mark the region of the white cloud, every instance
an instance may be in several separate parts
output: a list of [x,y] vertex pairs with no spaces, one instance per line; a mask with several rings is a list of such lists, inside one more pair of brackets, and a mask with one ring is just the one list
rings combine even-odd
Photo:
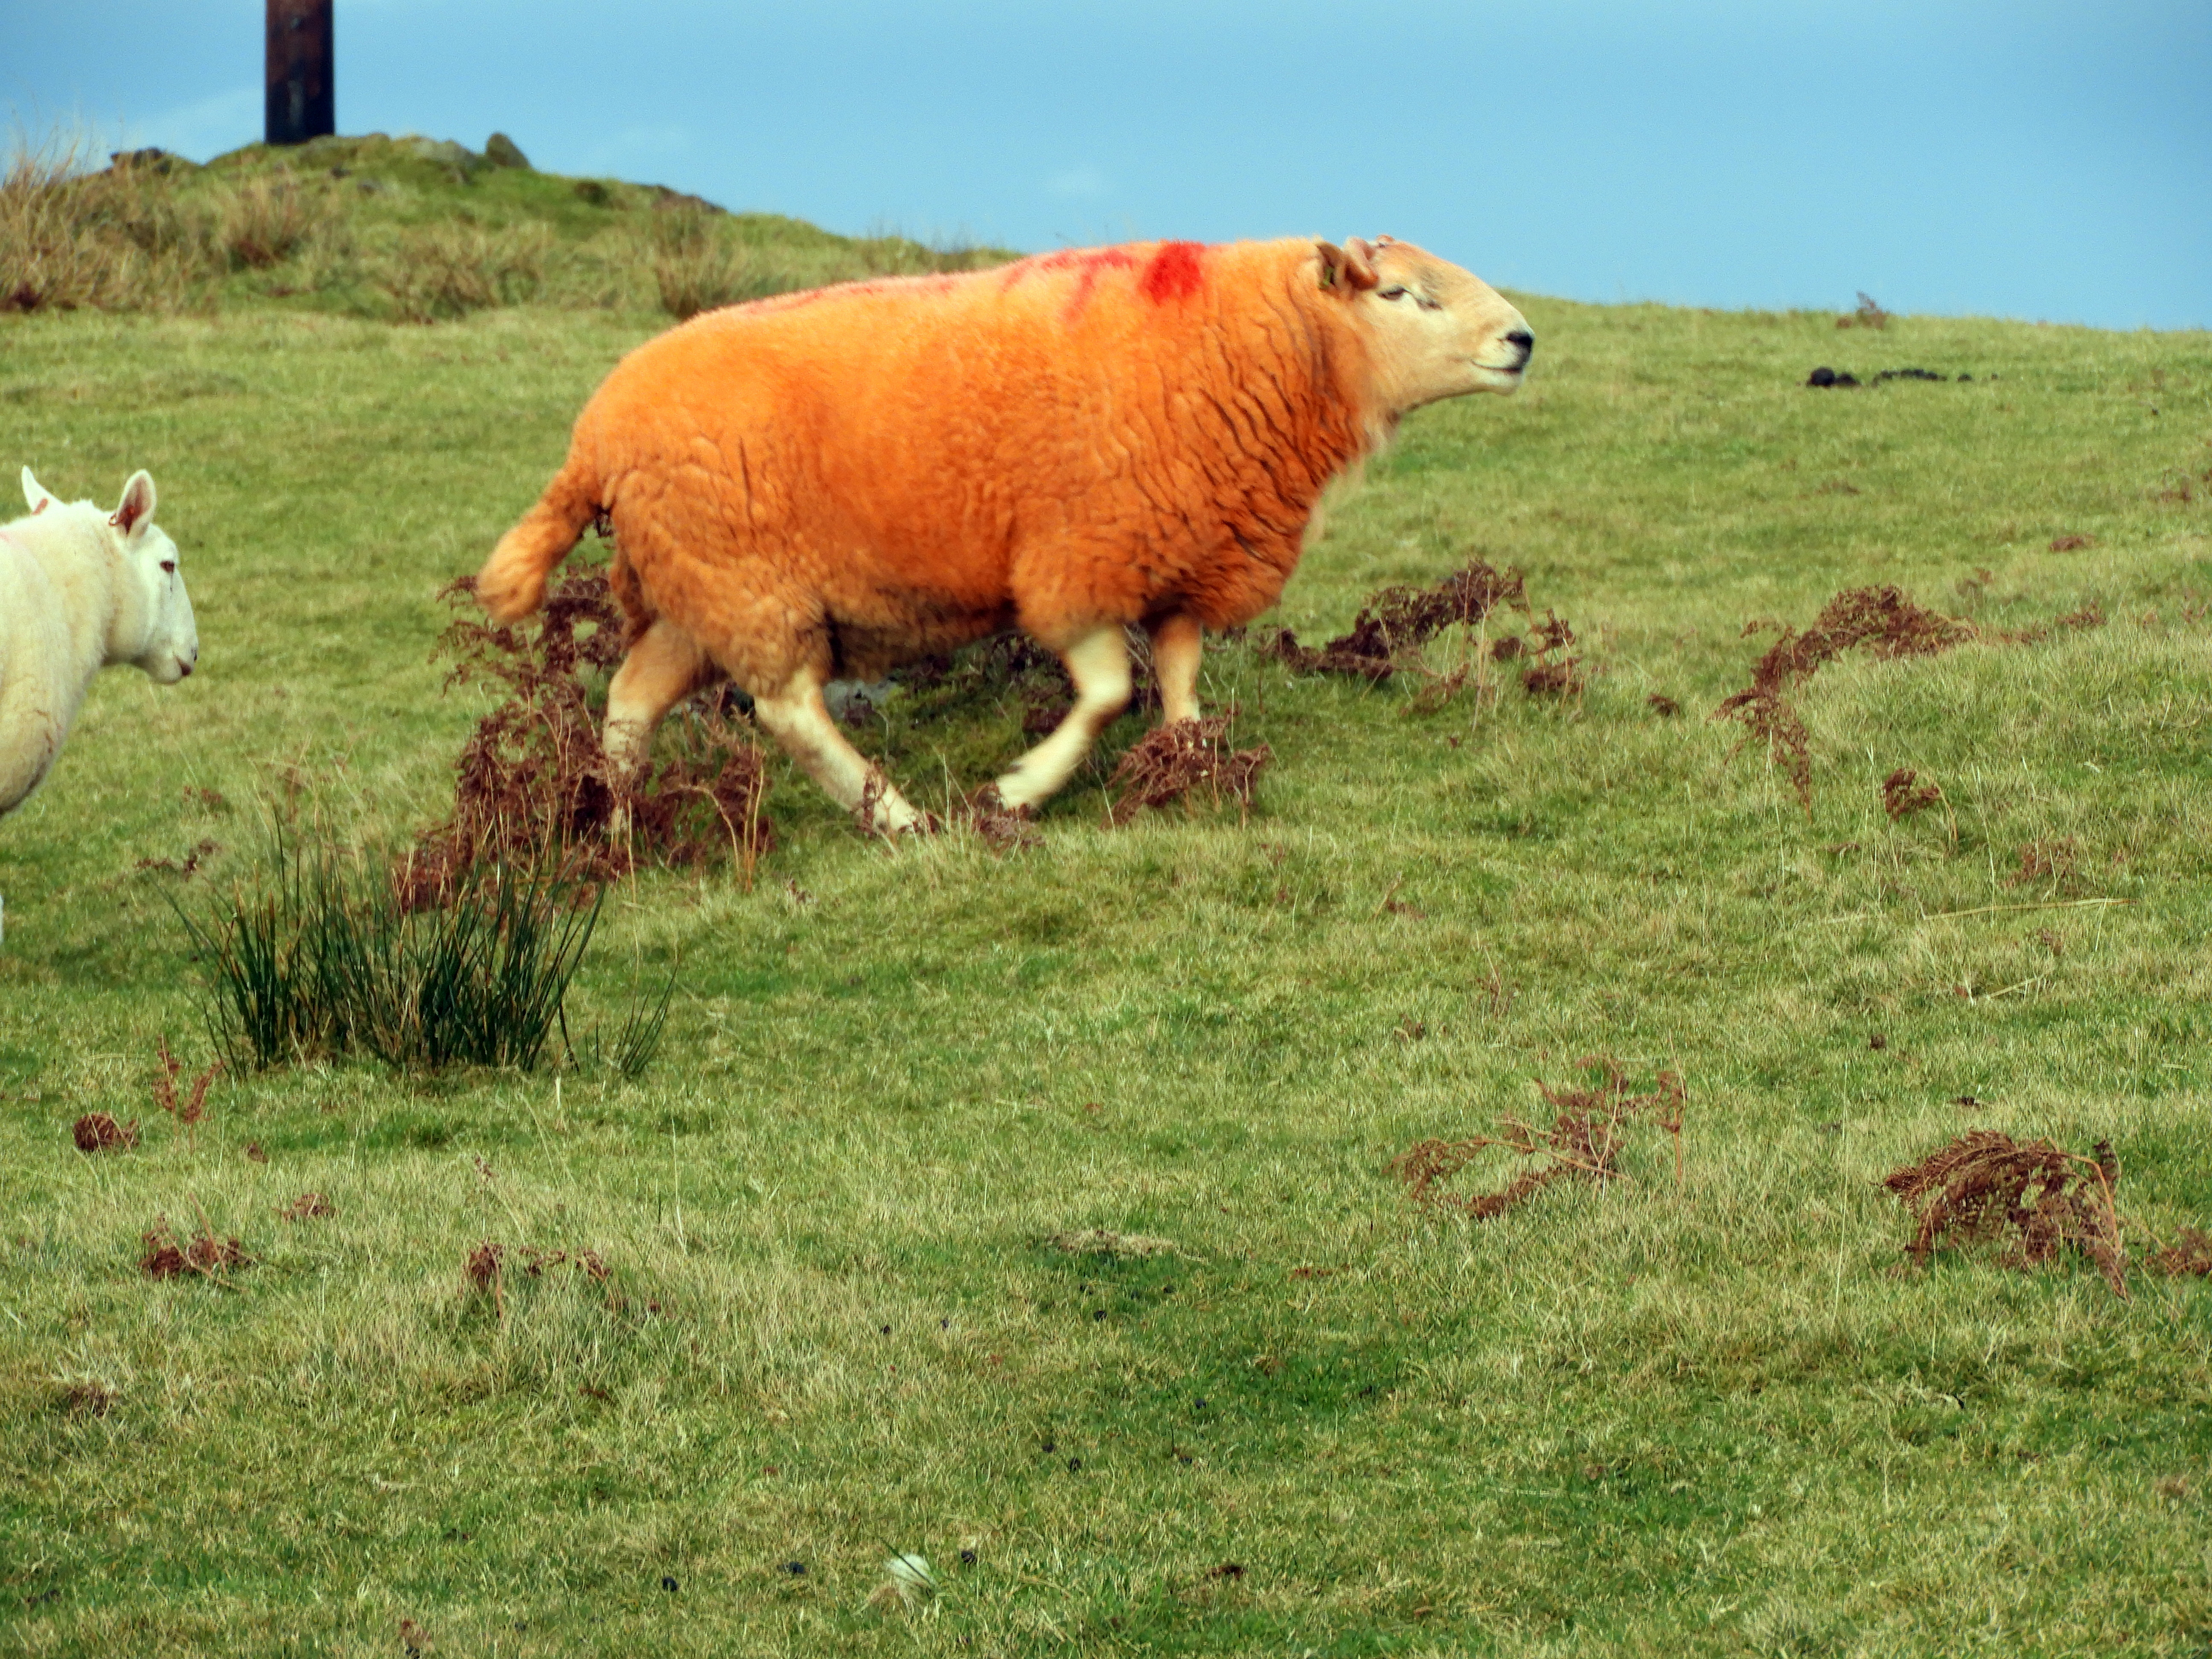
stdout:
[[1095,167],[1085,165],[1059,172],[1046,181],[1046,189],[1054,195],[1070,198],[1093,198],[1108,195],[1112,188],[1111,182],[1103,172]]

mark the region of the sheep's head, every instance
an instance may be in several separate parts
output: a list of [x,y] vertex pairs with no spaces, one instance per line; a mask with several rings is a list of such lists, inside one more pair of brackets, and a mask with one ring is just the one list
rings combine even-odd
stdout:
[[[153,521],[156,492],[149,474],[141,469],[127,481],[120,503],[106,521],[106,532],[114,538],[126,580],[134,585],[143,602],[135,617],[130,606],[118,609],[116,635],[109,642],[109,660],[135,663],[159,684],[173,684],[192,672],[199,653],[194,613],[180,572],[175,543]],[[34,515],[61,506],[25,466],[21,477],[27,502]]]
[[1349,306],[1365,328],[1371,344],[1379,398],[1393,416],[1436,401],[1477,392],[1511,392],[1518,389],[1533,351],[1533,336],[1518,310],[1473,274],[1413,246],[1383,236],[1372,245],[1355,237],[1340,247],[1318,243],[1318,280]]

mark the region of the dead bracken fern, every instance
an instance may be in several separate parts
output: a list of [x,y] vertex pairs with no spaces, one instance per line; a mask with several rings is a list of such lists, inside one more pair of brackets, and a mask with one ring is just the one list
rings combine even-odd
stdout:
[[[1503,1117],[1498,1133],[1449,1141],[1432,1139],[1417,1143],[1393,1160],[1390,1168],[1407,1186],[1408,1198],[1419,1204],[1458,1210],[1479,1220],[1494,1218],[1559,1179],[1574,1179],[1601,1185],[1620,1176],[1619,1163],[1626,1124],[1639,1116],[1648,1119],[1674,1139],[1678,1184],[1682,1174],[1681,1133],[1686,1091],[1678,1073],[1662,1070],[1648,1094],[1628,1094],[1624,1072],[1610,1060],[1592,1057],[1577,1063],[1603,1071],[1603,1081],[1593,1088],[1556,1090],[1539,1079],[1536,1086],[1558,1113],[1551,1127],[1543,1130],[1516,1116]],[[1538,1160],[1498,1190],[1468,1195],[1450,1191],[1445,1184],[1486,1151],[1500,1147],[1521,1158]]]
[[2212,1240],[2202,1229],[2183,1226],[2174,1244],[2165,1246],[2145,1255],[2144,1267],[2170,1277],[2192,1276],[2201,1278],[2212,1277]]
[[1790,697],[1824,665],[1851,650],[1863,648],[1878,659],[1935,655],[1977,639],[2007,644],[2036,644],[2059,630],[2076,631],[2104,625],[2104,613],[2094,605],[2045,623],[2018,630],[1985,630],[1966,620],[1921,607],[1893,586],[1844,590],[1831,599],[1810,627],[1802,634],[1784,624],[1755,620],[1742,630],[1746,637],[1768,626],[1779,628],[1779,636],[1753,666],[1752,684],[1724,699],[1711,718],[1738,721],[1747,728],[1746,744],[1757,739],[1765,744],[1771,759],[1784,769],[1808,817],[1812,810],[1809,736]]
[[[421,836],[398,873],[411,905],[435,904],[470,871],[491,863],[537,866],[548,857],[568,879],[613,880],[650,861],[678,867],[727,854],[747,880],[773,838],[763,812],[767,783],[766,757],[714,687],[697,694],[678,715],[689,751],[629,777],[607,756],[589,697],[592,684],[621,660],[628,641],[603,572],[586,570],[566,574],[550,588],[533,630],[491,625],[465,613],[448,628],[440,647],[453,662],[447,684],[486,681],[504,688],[507,696],[480,720],[457,763],[453,815]],[[446,589],[448,598],[465,599],[470,586],[465,578]]]
[[167,1113],[187,1133],[188,1148],[195,1144],[196,1127],[204,1115],[204,1101],[210,1084],[224,1067],[219,1058],[193,1080],[185,1097],[180,1100],[175,1084],[183,1069],[181,1064],[169,1054],[164,1036],[157,1043],[161,1070],[153,1082],[154,1104]]
[[629,1305],[614,1280],[613,1273],[598,1252],[587,1249],[545,1251],[526,1246],[512,1249],[487,1239],[474,1248],[465,1262],[464,1277],[471,1295],[479,1297],[489,1294],[502,1321],[506,1311],[505,1284],[511,1267],[529,1279],[540,1279],[548,1268],[566,1267],[586,1279],[601,1290],[608,1312],[620,1314]]
[[[1528,609],[1522,579],[1517,571],[1499,572],[1478,556],[1457,572],[1427,587],[1390,586],[1372,594],[1348,632],[1316,649],[1300,645],[1292,631],[1284,628],[1255,642],[1261,654],[1274,657],[1300,673],[1333,673],[1378,683],[1410,666],[1422,645],[1449,627],[1478,625],[1501,605]],[[1499,649],[1500,658],[1518,653]]]
[[1969,1130],[1917,1163],[1893,1170],[1883,1182],[1919,1224],[1907,1252],[1923,1264],[1940,1248],[2002,1239],[2006,1262],[2022,1268],[2043,1266],[2069,1252],[2090,1258],[2118,1295],[2127,1297],[2127,1259],[2114,1197],[2120,1168],[2108,1142],[2098,1142],[2091,1157],[2069,1152],[2046,1139],[2022,1144],[1999,1130]]
[[140,1264],[143,1273],[155,1279],[174,1278],[190,1273],[210,1278],[230,1267],[246,1265],[250,1261],[237,1237],[218,1237],[203,1214],[198,1232],[177,1237],[164,1214],[157,1218],[156,1227],[142,1237],[145,1250]]
[[1915,769],[1901,768],[1895,770],[1886,778],[1881,789],[1883,806],[1887,817],[1894,823],[1939,802],[1943,793],[1936,783],[1919,781]]
[[140,1139],[137,1120],[123,1125],[107,1113],[88,1113],[76,1120],[72,1129],[75,1143],[80,1151],[88,1153],[128,1150],[139,1146]]
[[1127,751],[1109,780],[1109,787],[1121,789],[1109,813],[1109,823],[1125,825],[1141,811],[1203,793],[1215,803],[1235,801],[1242,816],[1249,810],[1257,778],[1272,759],[1272,750],[1266,744],[1234,751],[1228,747],[1228,732],[1236,710],[1211,719],[1180,721],[1155,728]]
[[[1752,684],[1723,701],[1711,718],[1740,721],[1748,729],[1745,741],[1764,741],[1772,759],[1784,767],[1806,812],[1811,813],[1811,769],[1808,735],[1790,696],[1828,662],[1854,648],[1866,648],[1878,659],[1935,654],[1978,636],[1972,624],[1923,609],[1893,586],[1850,589],[1835,595],[1804,633],[1783,626],[1778,638],[1753,666]],[[1747,635],[1766,624],[1754,623],[1745,629]]]

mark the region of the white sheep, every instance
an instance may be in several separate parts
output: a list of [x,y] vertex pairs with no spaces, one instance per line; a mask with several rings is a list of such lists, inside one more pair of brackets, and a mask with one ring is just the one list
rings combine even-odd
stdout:
[[195,623],[173,541],[153,522],[155,488],[146,471],[135,472],[112,515],[87,501],[66,505],[55,500],[25,466],[21,477],[30,514],[0,526],[0,817],[8,813],[29,795],[51,769],[95,673],[104,666],[135,663],[158,684],[173,684],[191,673],[199,653]]

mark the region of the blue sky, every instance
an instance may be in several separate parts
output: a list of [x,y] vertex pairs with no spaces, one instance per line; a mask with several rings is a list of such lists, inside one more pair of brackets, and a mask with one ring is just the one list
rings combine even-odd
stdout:
[[[883,227],[1033,248],[1134,238],[1391,234],[1424,243],[1502,284],[1578,299],[1847,309],[1863,289],[1893,310],[2010,316],[2123,327],[2212,327],[2212,3],[2199,0],[2100,3],[1652,3],[1577,0],[1509,6],[1437,0],[822,1],[769,5],[749,0],[336,0],[339,130],[422,132],[471,144],[502,129],[542,167],[665,183],[733,207],[782,210],[850,233]],[[259,136],[262,0],[0,0],[0,99],[30,129],[71,120],[203,158]]]

